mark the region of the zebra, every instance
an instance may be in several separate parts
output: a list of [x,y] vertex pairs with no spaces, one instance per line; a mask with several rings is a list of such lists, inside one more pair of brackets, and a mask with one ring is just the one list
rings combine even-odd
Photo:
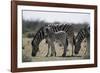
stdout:
[[[79,53],[81,46],[82,41],[86,38],[88,43],[87,42],[88,46],[89,49],[90,44],[90,26],[86,26],[82,28],[81,28],[76,36],[75,40],[76,42],[75,41],[75,46],[74,53],[77,54]],[[89,52],[88,51],[88,53],[89,53]]]
[[71,39],[67,41],[70,42],[71,42],[72,46],[73,49],[73,44],[75,43],[75,39],[73,30],[73,26],[70,24],[61,24],[59,25],[46,25],[42,27],[38,30],[31,43],[32,47],[32,56],[36,56],[37,51],[38,53],[39,47],[39,43],[48,36],[46,34],[45,36],[44,28],[47,26],[49,26],[53,32],[64,31],[66,32],[68,40],[69,39]]
[[43,29],[45,28],[43,27],[41,27],[37,32],[34,37],[31,43],[32,47],[32,56],[36,56],[36,55],[39,50],[39,46],[40,42],[47,36],[44,35],[45,33]]
[[55,45],[54,46],[54,41],[58,41],[59,43],[59,41],[63,44],[64,48],[64,51],[62,55],[64,58],[66,55],[66,54],[68,43],[67,36],[65,31],[59,31],[55,32],[50,28],[52,27],[47,26],[49,27],[45,27],[44,32],[45,30],[45,34],[48,36],[46,38],[48,42],[48,52],[46,56],[50,55],[49,54],[50,46],[51,48],[51,56],[54,56],[52,55],[56,56]]
[[50,28],[55,32],[60,31],[61,30],[66,32],[69,44],[70,43],[71,43],[72,49],[72,55],[71,55],[72,57],[74,52],[73,51],[74,48],[73,47],[75,44],[75,38],[73,25],[75,24],[66,23],[68,24],[59,24],[53,25],[55,24],[48,25],[53,28]]

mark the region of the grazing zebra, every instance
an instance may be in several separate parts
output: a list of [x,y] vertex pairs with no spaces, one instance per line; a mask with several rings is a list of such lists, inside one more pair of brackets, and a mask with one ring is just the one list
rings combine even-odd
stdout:
[[75,41],[74,37],[73,26],[69,24],[61,24],[59,25],[47,25],[40,28],[33,39],[31,45],[32,43],[32,56],[35,56],[37,53],[39,49],[39,44],[41,41],[47,37],[47,35],[45,35],[44,28],[47,26],[49,26],[53,32],[64,31],[66,32],[68,40],[69,39],[71,39],[67,41],[70,42],[71,42],[72,46],[73,49],[73,45],[75,42],[73,41]]
[[49,51],[51,47],[51,56],[56,56],[55,45],[54,46],[54,41],[61,42],[62,43],[64,47],[64,51],[62,56],[64,56],[62,57],[66,56],[66,54],[68,43],[67,36],[65,31],[59,31],[55,32],[50,28],[52,27],[47,26],[47,28],[46,26],[44,30],[46,35],[47,35],[46,39],[48,42],[48,50],[47,57],[49,55]]
[[37,32],[34,37],[31,43],[32,47],[32,56],[36,56],[37,53],[39,49],[39,45],[41,41],[45,38],[45,34],[44,36],[45,33],[43,29],[45,28],[43,27],[41,27]]
[[[81,47],[81,43],[82,43],[82,41],[86,38],[88,43],[88,47],[90,45],[90,27],[89,26],[85,26],[85,27],[80,29],[80,31],[78,33],[75,39],[77,41],[75,42],[75,49],[74,49],[75,54],[78,54]],[[88,48],[89,48],[89,47]]]

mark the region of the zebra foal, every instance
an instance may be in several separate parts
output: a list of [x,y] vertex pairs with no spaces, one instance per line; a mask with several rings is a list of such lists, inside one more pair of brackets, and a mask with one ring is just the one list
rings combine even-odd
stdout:
[[49,54],[49,50],[51,49],[51,56],[56,56],[55,46],[54,43],[55,41],[60,42],[62,43],[64,47],[64,51],[62,55],[63,57],[67,55],[66,54],[68,43],[67,36],[65,31],[61,31],[55,32],[50,28],[52,27],[47,26],[49,27],[45,27],[45,31],[44,29],[45,33],[45,35],[47,35],[46,39],[48,43],[48,52],[46,56],[50,55]]

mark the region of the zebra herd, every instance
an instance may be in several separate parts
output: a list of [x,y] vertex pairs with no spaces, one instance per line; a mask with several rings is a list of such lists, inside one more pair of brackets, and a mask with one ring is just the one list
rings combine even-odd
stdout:
[[[40,42],[44,39],[46,39],[46,40],[48,44],[48,51],[46,56],[48,56],[49,52],[50,53],[49,49],[51,49],[51,55],[49,56],[56,56],[56,54],[54,42],[56,41],[57,42],[61,42],[64,47],[64,50],[62,56],[65,57],[66,55],[67,48],[70,42],[72,47],[72,56],[73,54],[73,53],[78,54],[81,47],[81,44],[84,39],[85,38],[89,38],[90,36],[90,27],[88,26],[84,26],[86,27],[81,28],[76,36],[75,36],[74,32],[75,34],[73,27],[73,25],[69,24],[63,24],[61,25],[46,25],[40,28],[35,35],[31,43],[32,47],[32,56],[36,56],[36,55],[39,50],[39,46]],[[73,52],[73,47],[75,47],[74,50]]]

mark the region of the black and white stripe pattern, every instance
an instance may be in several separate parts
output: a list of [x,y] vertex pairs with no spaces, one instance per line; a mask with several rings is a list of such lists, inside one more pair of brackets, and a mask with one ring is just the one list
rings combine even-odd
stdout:
[[47,36],[46,40],[48,41],[48,52],[46,56],[48,56],[50,52],[49,50],[51,49],[51,56],[56,56],[56,52],[54,43],[55,41],[59,43],[59,42],[62,43],[63,47],[64,45],[64,50],[62,56],[65,57],[66,55],[67,48],[68,44],[67,36],[65,31],[58,31],[56,32],[52,31],[51,27],[50,26],[46,26],[48,27],[45,27],[45,31]]
[[45,38],[44,32],[45,33],[43,29],[45,28],[43,27],[41,27],[37,32],[34,37],[31,43],[32,47],[32,56],[35,56],[37,51],[39,50],[39,46],[40,42]]
[[80,50],[82,41],[86,38],[90,38],[90,27],[86,27],[86,26],[83,28],[81,28],[77,35],[75,39],[76,43],[75,41],[75,51],[74,49],[75,54],[78,54],[79,50]]
[[31,45],[32,43],[32,56],[35,56],[37,52],[39,49],[39,43],[44,39],[45,39],[46,36],[45,35],[44,28],[47,26],[51,27],[52,31],[56,32],[61,31],[65,31],[67,34],[67,38],[71,40],[72,46],[73,49],[73,39],[74,37],[73,26],[69,24],[61,24],[55,25],[57,24],[53,25],[47,25],[43,27],[41,27],[39,31],[38,31],[33,39]]

